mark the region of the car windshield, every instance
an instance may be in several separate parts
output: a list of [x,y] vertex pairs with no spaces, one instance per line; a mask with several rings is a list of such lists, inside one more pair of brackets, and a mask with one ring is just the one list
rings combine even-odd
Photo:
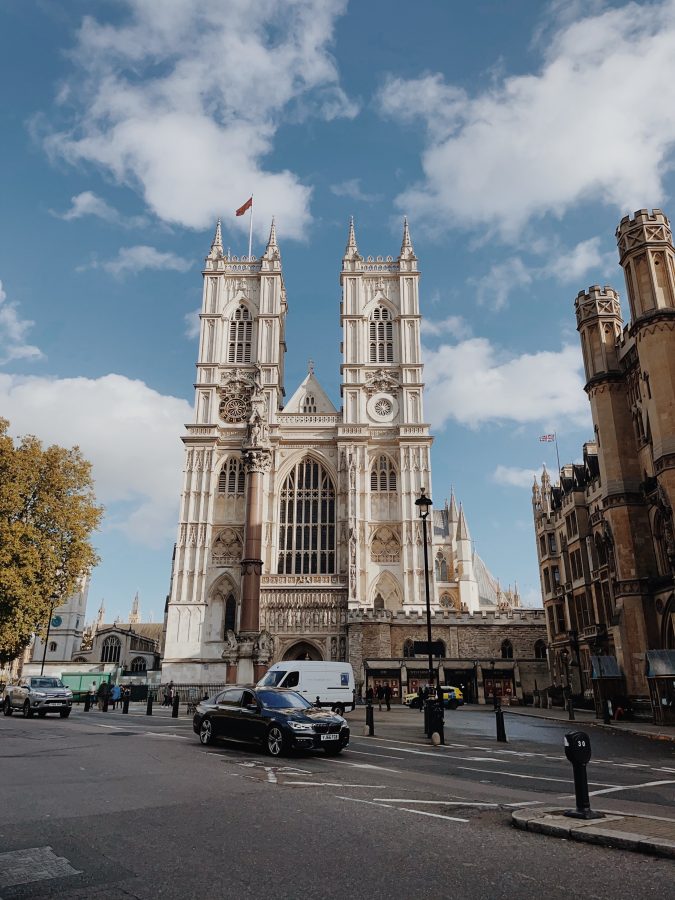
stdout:
[[276,671],[271,671],[267,673],[261,683],[262,686],[269,687],[276,687],[281,681],[286,673],[286,670],[280,670]]
[[32,678],[30,683],[32,688],[62,688],[64,686],[60,679],[54,678],[43,677],[39,678]]
[[258,698],[264,707],[278,709],[304,709],[311,708],[312,704],[296,692],[292,691],[263,691],[258,692]]

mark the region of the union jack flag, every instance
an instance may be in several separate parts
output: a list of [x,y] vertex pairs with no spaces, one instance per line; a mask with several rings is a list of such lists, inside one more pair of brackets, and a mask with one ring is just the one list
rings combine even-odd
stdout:
[[555,440],[555,433],[551,433],[553,434],[545,434],[540,436],[539,438],[540,442],[554,442]]

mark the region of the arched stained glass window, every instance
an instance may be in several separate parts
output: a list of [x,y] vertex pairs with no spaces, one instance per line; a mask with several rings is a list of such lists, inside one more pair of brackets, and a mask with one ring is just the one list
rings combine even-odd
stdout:
[[136,657],[132,660],[130,668],[132,672],[145,672],[147,669],[147,663],[145,657]]
[[221,470],[219,477],[218,490],[221,493],[226,493],[236,495],[243,495],[245,488],[245,474],[242,459],[235,457],[231,457]]
[[503,659],[512,659],[514,654],[513,651],[513,646],[510,640],[507,639],[502,642],[501,647],[501,655]]
[[370,319],[369,330],[369,362],[393,362],[393,324],[388,308],[379,306],[374,309]]
[[437,581],[446,582],[448,581],[448,567],[447,562],[440,551],[439,552],[436,558],[435,565],[436,579]]
[[105,638],[102,647],[101,658],[101,662],[119,662],[121,651],[121,641],[116,637],[112,635]]
[[335,490],[331,477],[319,462],[307,456],[294,466],[283,484],[280,501],[278,574],[331,574],[335,572],[336,514]]
[[225,601],[224,632],[236,630],[236,601],[234,596],[231,592],[227,597]]
[[241,304],[234,314],[230,323],[228,357],[228,363],[247,363],[251,361],[252,332],[253,324],[249,310]]
[[371,491],[383,492],[390,491],[395,492],[397,489],[397,474],[396,469],[389,457],[385,455],[381,455],[376,460],[371,470]]

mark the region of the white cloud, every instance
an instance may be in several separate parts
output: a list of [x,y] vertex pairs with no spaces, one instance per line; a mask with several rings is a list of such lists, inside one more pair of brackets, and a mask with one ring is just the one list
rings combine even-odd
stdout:
[[559,352],[543,351],[516,356],[508,354],[493,345],[486,338],[471,338],[455,345],[443,345],[434,350],[425,349],[426,407],[433,427],[442,429],[451,418],[463,425],[473,428],[489,422],[535,423],[556,421],[588,426],[590,414],[588,402],[583,389],[582,360],[578,346],[566,345]]
[[79,267],[78,272],[91,268],[100,268],[116,277],[121,278],[128,274],[135,274],[147,269],[161,269],[182,272],[186,272],[192,267],[193,263],[172,253],[160,251],[153,247],[142,245],[121,248],[114,259],[102,261],[94,259],[91,263]]
[[253,10],[248,0],[176,0],[161,4],[161,15],[154,0],[125,0],[115,25],[85,16],[72,57],[80,68],[58,95],[64,109],[72,111],[72,128],[46,137],[47,150],[76,164],[86,161],[103,168],[119,182],[139,190],[150,209],[164,221],[195,228],[209,226],[218,214],[231,214],[230,226],[245,230],[249,225],[232,214],[252,193],[255,197],[254,227],[264,237],[273,213],[284,236],[302,237],[311,219],[309,204],[311,191],[292,171],[270,171],[266,164],[279,124],[299,121],[311,115],[326,119],[355,116],[357,109],[340,88],[336,64],[329,51],[336,20],[346,9],[346,0],[297,0],[289,4],[259,0]]
[[31,345],[26,342],[26,334],[34,324],[32,320],[20,319],[17,302],[9,301],[0,280],[0,365],[15,360],[34,360],[42,358],[43,354],[37,346]]
[[185,326],[185,336],[191,340],[198,338],[200,334],[201,326],[200,318],[201,308],[200,307],[190,312],[185,314],[184,318]]
[[492,474],[491,480],[498,484],[522,488],[531,488],[536,474],[536,470],[532,469],[505,466],[500,464],[496,468]]
[[437,336],[448,334],[457,339],[461,339],[469,336],[471,332],[471,328],[463,317],[456,315],[452,315],[443,320],[434,320],[423,318],[421,322],[421,331],[422,335],[431,336]]
[[398,205],[439,229],[455,223],[498,230],[504,237],[516,238],[529,219],[549,215],[559,217],[577,203],[601,200],[625,211],[659,203],[664,196],[663,175],[671,169],[675,128],[675,0],[650,3],[632,3],[598,12],[595,5],[583,19],[560,22],[549,40],[540,71],[507,77],[474,95],[445,82],[439,74],[428,74],[412,80],[391,77],[381,90],[379,100],[384,113],[399,119],[423,118],[427,128],[427,144],[422,157],[424,180],[399,196]]
[[102,198],[90,191],[85,191],[72,197],[70,208],[61,213],[51,210],[52,215],[65,221],[72,221],[88,216],[99,218],[109,223],[126,227],[140,227],[148,221],[144,216],[136,216],[126,219],[115,208],[111,206]]
[[94,379],[84,377],[64,379],[0,374],[0,408],[10,421],[12,434],[36,434],[43,442],[71,446],[77,444],[92,463],[97,497],[107,508],[103,527],[122,530],[132,539],[152,547],[159,546],[175,533],[183,451],[180,439],[184,424],[192,419],[191,405],[182,399],[161,394],[140,381],[113,374]]
[[354,178],[332,185],[330,189],[334,195],[355,200],[357,202],[368,203],[375,202],[381,199],[381,195],[368,193],[364,191],[361,187],[360,179]]
[[514,257],[503,262],[493,265],[487,274],[477,279],[469,280],[469,284],[473,284],[477,290],[477,301],[479,305],[486,305],[495,310],[500,310],[506,306],[511,292],[518,287],[523,287],[532,283],[533,277],[532,272],[525,266],[520,258]]
[[609,254],[602,254],[600,248],[600,237],[593,238],[580,242],[569,251],[561,253],[548,267],[548,272],[562,282],[568,282],[577,281],[590,271],[605,270],[614,263],[614,256]]

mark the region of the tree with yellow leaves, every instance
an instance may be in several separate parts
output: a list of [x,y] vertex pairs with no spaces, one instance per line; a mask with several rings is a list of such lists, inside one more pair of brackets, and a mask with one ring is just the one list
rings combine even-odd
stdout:
[[36,437],[25,436],[15,442],[8,433],[9,421],[0,418],[0,662],[6,662],[16,657],[29,643],[33,634],[44,634],[53,607],[66,600],[75,589],[79,578],[90,570],[99,560],[90,540],[102,517],[103,509],[95,503],[91,466],[77,447],[67,449],[54,445],[45,448]]

